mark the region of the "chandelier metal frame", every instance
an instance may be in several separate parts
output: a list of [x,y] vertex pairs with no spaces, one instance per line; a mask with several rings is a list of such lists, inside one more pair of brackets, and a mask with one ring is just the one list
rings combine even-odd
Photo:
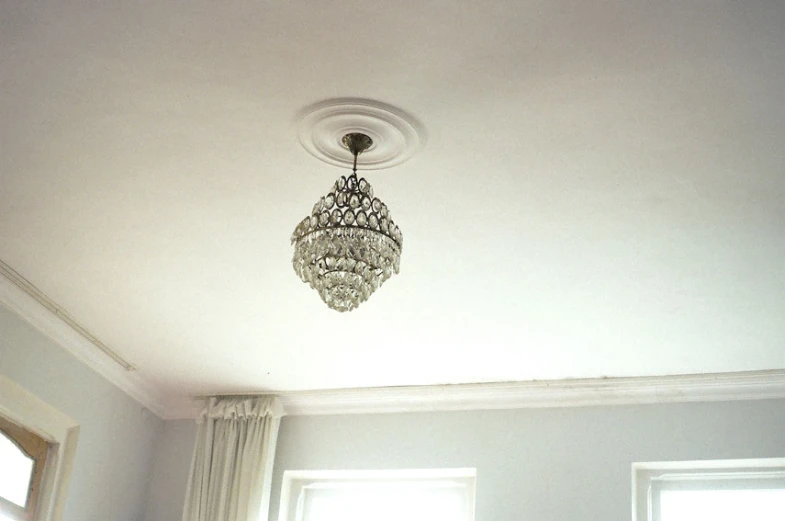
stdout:
[[348,177],[342,176],[334,183],[333,190],[314,204],[311,215],[302,220],[292,235],[291,242],[294,246],[293,267],[300,278],[318,292],[323,301],[331,308],[341,312],[354,310],[395,273],[399,273],[402,248],[402,233],[391,217],[386,205],[374,196],[373,188],[366,179],[357,177],[357,164],[359,155],[373,146],[373,139],[364,133],[352,132],[343,136],[342,143],[353,156],[353,171]]

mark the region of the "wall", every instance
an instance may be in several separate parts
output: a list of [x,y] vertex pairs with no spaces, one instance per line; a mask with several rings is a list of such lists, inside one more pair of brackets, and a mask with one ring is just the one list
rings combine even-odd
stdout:
[[148,478],[151,473],[154,450],[157,438],[164,428],[164,422],[93,371],[8,309],[0,305],[0,373],[80,423],[78,447],[64,512],[63,521],[141,521],[144,517],[148,494]]
[[[274,473],[270,520],[277,520],[282,474],[285,469],[362,469],[472,467],[478,468],[476,520],[483,521],[534,519],[541,521],[570,521],[580,519],[629,520],[631,515],[631,464],[636,461],[785,457],[785,400],[763,400],[759,401],[496,411],[477,411],[381,415],[284,417],[281,424]],[[163,484],[156,499],[151,498],[147,521],[179,520],[195,434],[194,421],[169,421],[159,451],[153,482]]]
[[282,474],[285,469],[359,469],[477,467],[476,517],[477,521],[515,521],[525,519],[544,521],[569,521],[583,519],[623,521],[631,518],[631,464],[636,461],[712,459],[785,456],[785,400],[501,411],[452,412],[384,415],[285,417],[280,430],[274,476],[270,519],[277,519]]
[[182,516],[182,510],[196,435],[196,425],[194,420],[165,421],[165,427],[159,438],[155,453],[155,460],[150,481],[150,490],[145,521],[180,521]]

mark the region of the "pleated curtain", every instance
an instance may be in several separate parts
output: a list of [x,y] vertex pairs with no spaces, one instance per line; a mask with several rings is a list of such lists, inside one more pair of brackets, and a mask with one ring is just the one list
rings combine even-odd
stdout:
[[182,521],[267,521],[271,488],[272,468],[281,414],[281,406],[276,397],[253,397],[249,398],[211,398],[198,419],[198,431],[187,489]]

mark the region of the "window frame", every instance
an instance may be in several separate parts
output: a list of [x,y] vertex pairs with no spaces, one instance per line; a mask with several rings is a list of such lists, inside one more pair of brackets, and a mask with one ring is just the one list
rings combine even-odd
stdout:
[[48,456],[38,494],[36,511],[31,521],[58,521],[62,519],[68,487],[70,480],[77,448],[80,427],[77,422],[31,393],[4,375],[0,375],[0,416],[32,432],[49,443]]
[[24,506],[20,506],[0,496],[0,513],[10,517],[15,520],[34,521],[43,478],[46,468],[49,450],[49,442],[27,429],[0,416],[0,435],[4,435],[8,439],[24,454],[33,460],[33,469],[29,484]]
[[785,458],[766,458],[764,459],[751,459],[634,463],[632,470],[632,488],[633,494],[632,521],[660,521],[660,495],[665,490],[705,490],[759,488],[785,488]]
[[449,469],[406,469],[384,470],[286,470],[283,474],[278,517],[278,521],[297,521],[298,504],[302,501],[301,496],[305,490],[324,484],[338,484],[342,482],[405,481],[456,481],[464,486],[467,497],[467,507],[469,520],[473,521],[475,516],[476,468],[451,468]]

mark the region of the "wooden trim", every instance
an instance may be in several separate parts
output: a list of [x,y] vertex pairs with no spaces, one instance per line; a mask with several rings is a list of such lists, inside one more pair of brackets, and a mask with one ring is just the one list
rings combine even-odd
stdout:
[[9,515],[14,519],[29,521],[34,521],[49,449],[49,443],[42,438],[22,427],[0,417],[0,432],[18,446],[20,450],[34,460],[33,471],[24,509],[0,497],[0,513]]
[[18,425],[24,426],[50,443],[49,450],[38,497],[35,521],[61,521],[71,478],[78,444],[80,428],[79,423],[17,384],[0,373],[0,416]]

